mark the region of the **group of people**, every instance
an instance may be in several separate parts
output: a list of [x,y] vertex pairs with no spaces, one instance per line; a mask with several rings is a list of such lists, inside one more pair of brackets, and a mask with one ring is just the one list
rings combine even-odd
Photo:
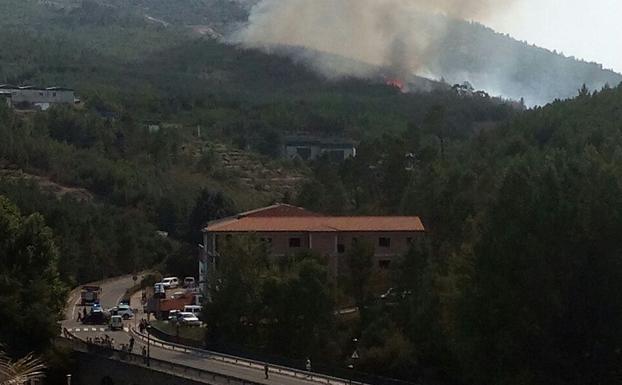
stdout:
[[131,336],[128,344],[121,344],[121,351],[126,353],[130,353],[131,354],[133,350],[135,344],[135,340],[133,336]]
[[89,344],[94,344],[100,346],[109,347],[107,348],[113,349],[114,347],[114,339],[109,336],[107,334],[102,337],[96,336],[95,338],[87,337],[86,342]]
[[148,323],[145,319],[141,319],[140,323],[139,324],[139,329],[141,334],[144,333],[148,325]]
[[78,310],[78,314],[77,321],[80,322],[87,317],[87,309],[85,306],[82,311]]

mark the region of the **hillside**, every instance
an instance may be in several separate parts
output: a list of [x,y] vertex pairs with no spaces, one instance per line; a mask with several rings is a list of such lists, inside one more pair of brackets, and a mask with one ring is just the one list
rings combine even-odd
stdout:
[[498,94],[518,100],[522,97],[531,105],[536,104],[542,105],[557,99],[573,98],[584,83],[590,90],[599,90],[605,85],[616,86],[622,82],[622,75],[610,70],[605,69],[599,64],[580,60],[518,41],[507,35],[498,33],[480,24],[455,21],[450,24],[447,34],[439,41],[435,43],[440,54],[431,61],[426,63],[427,68],[435,74],[443,77],[450,82],[470,81],[476,88],[484,89],[493,94]]
[[[6,0],[0,7],[7,18],[0,22],[0,26],[26,26],[39,33],[51,27],[66,40],[82,41],[85,50],[94,50],[98,53],[107,52],[123,58],[136,57],[147,50],[152,52],[179,43],[194,35],[215,38],[227,37],[245,27],[254,0],[206,0],[173,2],[157,0],[145,0],[130,2],[114,0],[59,0],[42,2]],[[544,104],[554,100],[572,97],[583,84],[596,91],[606,84],[614,86],[622,82],[622,75],[602,68],[599,64],[586,62],[518,41],[506,35],[500,34],[480,24],[435,16],[426,18],[417,27],[423,35],[432,36],[427,51],[418,58],[420,68],[412,70],[453,84],[468,81],[476,88],[516,100],[523,98],[529,105]],[[322,73],[327,74],[326,63],[330,63],[330,71],[341,76],[348,74],[367,77],[370,72],[336,57],[331,53],[314,52],[316,47],[301,44],[300,48],[310,49],[305,53],[299,49],[289,52],[290,56],[315,68],[320,68]],[[85,32],[67,36],[67,28]],[[447,26],[441,33],[436,30],[439,23]]]

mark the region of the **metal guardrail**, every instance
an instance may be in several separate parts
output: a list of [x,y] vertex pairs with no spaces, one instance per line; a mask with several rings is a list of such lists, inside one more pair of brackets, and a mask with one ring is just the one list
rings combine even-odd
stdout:
[[64,329],[62,335],[57,339],[60,344],[79,352],[94,354],[109,359],[157,371],[182,378],[199,382],[210,381],[213,383],[236,385],[262,385],[261,383],[219,373],[207,370],[153,358],[148,358],[132,353],[94,344],[87,343],[70,332]]
[[[167,350],[185,353],[230,364],[238,365],[259,370],[263,370],[266,364],[265,362],[229,355],[222,353],[199,349],[156,339],[140,332],[134,328],[130,328],[130,333],[145,343],[149,338],[149,343]],[[293,368],[270,364],[269,365],[270,372],[303,380],[313,382],[329,385],[366,385],[365,383],[349,380],[334,377],[317,373],[293,369]]]

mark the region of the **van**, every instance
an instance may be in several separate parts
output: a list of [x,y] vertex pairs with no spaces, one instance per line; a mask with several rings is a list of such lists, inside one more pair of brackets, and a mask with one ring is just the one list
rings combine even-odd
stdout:
[[178,287],[179,285],[179,278],[175,277],[166,277],[168,278],[164,278],[161,283],[163,284],[165,289],[174,289]]
[[154,284],[154,297],[157,298],[166,298],[166,294],[165,287],[163,283],[158,283]]
[[196,316],[198,317],[200,315],[202,308],[201,306],[193,305],[185,305],[184,308],[183,312],[186,313],[191,313]]
[[110,330],[122,330],[123,328],[123,320],[122,316],[117,315],[113,315],[110,319]]
[[186,288],[194,288],[196,284],[195,279],[194,277],[186,277],[184,278],[183,287]]

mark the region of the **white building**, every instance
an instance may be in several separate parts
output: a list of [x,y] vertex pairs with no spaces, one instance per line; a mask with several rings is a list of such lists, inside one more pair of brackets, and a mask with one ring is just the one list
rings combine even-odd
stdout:
[[40,108],[41,110],[45,110],[56,104],[74,104],[76,99],[74,90],[68,88],[54,87],[43,88],[28,86],[24,86],[0,85],[0,94],[7,100],[7,104],[14,107],[18,107],[23,106],[27,108],[32,107]]
[[356,146],[354,142],[342,139],[328,139],[308,137],[286,137],[284,144],[284,152],[285,156],[291,159],[314,160],[325,155],[331,159],[337,161],[342,161],[352,157],[356,157]]

